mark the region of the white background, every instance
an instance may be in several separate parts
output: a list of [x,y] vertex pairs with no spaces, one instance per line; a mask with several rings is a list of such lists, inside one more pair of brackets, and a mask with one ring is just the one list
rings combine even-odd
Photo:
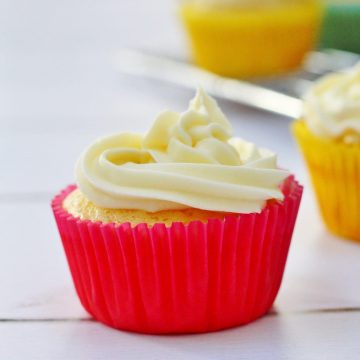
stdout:
[[55,193],[73,181],[73,164],[84,146],[100,135],[124,130],[145,131],[158,112],[166,108],[183,111],[194,92],[147,80],[118,74],[114,69],[113,56],[122,47],[145,49],[168,55],[186,56],[186,41],[176,15],[176,3],[169,0],[99,1],[0,0],[0,359],[290,359],[356,359],[359,353],[360,291],[360,246],[335,238],[326,232],[320,220],[302,162],[288,130],[289,123],[287,119],[262,113],[225,101],[218,102],[233,124],[237,135],[278,151],[280,165],[290,168],[307,185],[282,287],[275,306],[270,315],[248,326],[211,334],[184,336],[145,336],[113,330],[91,320],[81,307],[74,292],[66,262],[48,203]]

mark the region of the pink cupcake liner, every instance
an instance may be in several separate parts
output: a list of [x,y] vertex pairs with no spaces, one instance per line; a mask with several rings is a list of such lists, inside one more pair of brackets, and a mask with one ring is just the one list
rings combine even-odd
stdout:
[[62,201],[77,187],[69,186],[53,199],[52,206],[77,293],[84,308],[96,319],[114,328],[145,333],[193,333],[214,331],[247,323],[265,314],[271,307],[279,290],[303,189],[292,176],[281,186],[285,197],[283,202],[270,201],[262,213],[231,215],[222,220],[210,218],[207,223],[196,221],[185,224],[177,222],[168,227],[161,223],[150,226],[144,223],[132,227],[130,223],[116,224],[105,224],[75,218],[62,208]]

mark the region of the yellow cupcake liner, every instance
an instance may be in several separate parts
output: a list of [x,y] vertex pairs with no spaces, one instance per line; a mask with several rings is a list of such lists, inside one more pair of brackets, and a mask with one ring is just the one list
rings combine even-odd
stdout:
[[181,8],[180,13],[190,38],[194,60],[199,66],[224,76],[239,77],[249,77],[274,74],[283,72],[299,67],[306,53],[313,48],[316,42],[323,8],[316,2],[311,1],[305,5],[285,6],[277,9],[255,10],[225,10],[205,9],[195,5],[186,3]]
[[360,242],[360,144],[350,145],[340,142],[329,140],[325,140],[315,136],[309,131],[304,121],[297,121],[293,123],[292,130],[305,158],[311,177],[324,222],[332,233],[347,238]]

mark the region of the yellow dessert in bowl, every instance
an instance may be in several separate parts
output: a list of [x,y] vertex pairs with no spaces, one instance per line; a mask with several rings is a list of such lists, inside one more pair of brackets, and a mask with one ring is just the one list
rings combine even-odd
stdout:
[[313,48],[316,43],[322,15],[322,7],[316,0],[269,0],[253,1],[247,0],[213,1],[189,0],[182,4],[180,13],[190,39],[193,58],[199,66],[224,76],[235,77],[249,77],[281,73],[297,68],[301,63],[307,52]]

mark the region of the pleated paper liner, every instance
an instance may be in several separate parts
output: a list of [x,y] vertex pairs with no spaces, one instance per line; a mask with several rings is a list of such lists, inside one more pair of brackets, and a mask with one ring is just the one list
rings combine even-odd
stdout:
[[146,223],[133,226],[129,223],[111,224],[79,220],[65,211],[62,206],[63,199],[76,187],[70,186],[53,199],[52,206],[77,292],[83,306],[95,318],[111,327],[137,332],[162,334],[175,333],[193,333],[214,331],[247,323],[265,314],[271,307],[279,289],[303,189],[291,176],[283,184],[285,199],[282,203],[273,201],[259,214],[245,214],[229,216],[222,220],[210,218],[206,224],[195,220],[189,224],[175,223],[168,227],[160,223],[150,227]]
[[248,77],[268,75],[289,71],[300,66],[305,55],[316,45],[317,37],[323,10],[317,1],[313,1],[295,6],[284,6],[274,9],[267,9],[262,11],[246,9],[233,9],[229,10],[204,8],[193,4],[186,3],[181,6],[180,13],[183,22],[188,34],[195,62],[200,66],[221,75],[231,77]]
[[301,149],[307,164],[315,191],[320,209],[325,223],[330,231],[337,235],[360,242],[360,144],[350,145],[339,142],[324,140],[317,137],[311,134],[303,121],[296,121],[293,125],[293,132]]

